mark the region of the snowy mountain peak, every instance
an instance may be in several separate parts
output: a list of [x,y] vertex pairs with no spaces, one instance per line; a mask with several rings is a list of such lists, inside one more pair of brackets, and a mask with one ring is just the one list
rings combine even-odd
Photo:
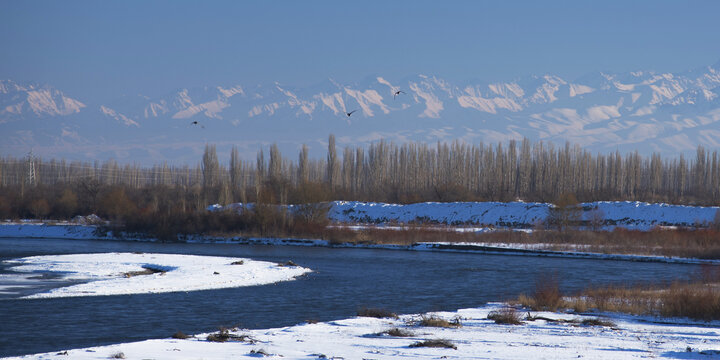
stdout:
[[65,96],[61,91],[48,87],[38,87],[33,85],[27,86],[22,86],[12,81],[0,81],[0,94],[3,94],[0,104],[0,116],[20,116],[24,115],[28,112],[32,112],[35,116],[63,116],[78,113],[87,106],[78,100]]
[[[166,141],[173,151],[179,151],[170,143],[190,143],[197,140],[197,128],[187,125],[194,121],[202,122],[205,141],[229,144],[239,141],[267,144],[282,138],[285,145],[294,150],[301,144],[325,138],[328,133],[335,133],[344,145],[362,144],[382,138],[400,141],[434,141],[461,138],[469,142],[494,142],[527,137],[533,140],[579,143],[594,151],[622,149],[647,153],[655,151],[664,152],[692,151],[699,143],[715,148],[720,142],[720,62],[712,66],[676,73],[663,73],[643,70],[629,73],[592,73],[577,79],[567,79],[551,74],[521,77],[508,81],[454,83],[438,76],[422,74],[400,79],[387,75],[366,77],[355,82],[341,83],[330,78],[309,87],[295,87],[277,82],[248,86],[230,84],[182,89],[166,96],[123,98],[86,106],[86,102],[74,99],[51,87],[16,83],[10,80],[0,80],[0,132],[12,134],[13,143],[23,145],[76,141],[85,145],[108,135],[91,131],[113,131],[113,136],[128,144],[134,141]],[[98,118],[112,119],[113,130],[92,127]],[[0,150],[10,152],[9,148],[0,143]],[[52,122],[61,117],[63,127]]]

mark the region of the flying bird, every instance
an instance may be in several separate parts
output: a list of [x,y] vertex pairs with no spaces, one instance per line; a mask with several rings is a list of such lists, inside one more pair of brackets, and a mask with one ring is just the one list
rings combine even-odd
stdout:
[[201,124],[197,121],[193,121],[192,123],[191,121],[191,125],[197,125],[204,129],[205,127],[205,126]]
[[349,117],[354,113],[358,110],[357,109],[355,110],[354,110],[350,112],[346,112],[347,117]]
[[400,93],[405,94],[405,92],[401,90],[398,90],[394,92],[393,98],[395,99],[397,95],[402,94]]

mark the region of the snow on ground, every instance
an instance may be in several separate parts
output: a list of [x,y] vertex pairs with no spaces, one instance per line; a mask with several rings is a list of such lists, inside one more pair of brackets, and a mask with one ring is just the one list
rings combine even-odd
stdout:
[[438,203],[432,202],[403,205],[396,204],[336,201],[331,207],[329,216],[333,221],[346,222],[375,223],[398,222],[402,223],[417,222],[441,223],[450,225],[465,224],[482,224],[509,227],[531,226],[536,223],[543,221],[547,216],[548,204],[513,202],[508,203],[496,202],[470,202]]
[[[650,358],[711,359],[720,357],[719,324],[654,322],[650,318],[616,315],[602,319],[612,321],[615,326],[593,326],[578,324],[584,319],[596,319],[597,317],[544,312],[531,314],[551,319],[575,320],[575,323],[541,320],[527,321],[522,325],[501,325],[487,319],[488,313],[499,309],[502,304],[490,304],[480,308],[434,313],[445,319],[459,318],[462,326],[455,328],[424,327],[417,325],[418,315],[406,315],[396,319],[356,318],[312,324],[307,323],[283,328],[256,330],[233,330],[230,334],[244,337],[222,343],[207,341],[207,334],[201,334],[189,339],[160,339],[129,343],[32,355],[17,358],[30,359],[109,359],[122,353],[126,359],[220,359],[243,358],[294,359],[440,359],[627,359]],[[433,339],[446,339],[457,348],[410,347],[412,344]],[[396,337],[380,333],[396,328],[413,332],[410,337]]]
[[87,239],[110,240],[117,240],[150,241],[152,239],[139,235],[115,237],[111,231],[107,232],[100,231],[101,228],[95,225],[60,222],[23,222],[22,223],[10,222],[0,223],[0,238],[41,238],[64,239]]
[[[406,223],[411,222],[438,223],[450,225],[471,224],[509,228],[531,228],[544,221],[553,205],[548,203],[502,202],[488,202],[420,203],[404,205],[347,201],[337,201],[332,203],[328,217],[335,222],[384,223],[393,222]],[[711,223],[720,207],[703,207],[637,202],[594,202],[580,204],[582,211],[581,220],[590,221],[597,216],[606,230],[617,226],[631,229],[648,230],[655,226],[683,226],[688,227]]]
[[[452,225],[455,231],[485,232],[498,228],[505,228],[528,231],[544,221],[553,205],[548,203],[502,202],[489,202],[419,203],[406,205],[349,201],[336,201],[330,203],[328,217],[332,222],[345,226],[350,225],[360,229],[370,224],[383,224],[385,229],[402,228],[395,225],[413,223]],[[599,220],[602,229],[609,230],[618,227],[639,230],[649,230],[656,226],[677,227],[692,227],[712,223],[720,207],[703,207],[635,202],[594,202],[580,204],[582,211],[581,219],[587,222]],[[0,223],[0,237],[52,238],[69,239],[116,239],[111,232],[103,233],[98,226],[76,223],[10,222]],[[226,209],[241,210],[254,205],[237,203],[225,206],[211,205],[208,210],[215,211]],[[141,236],[125,234],[124,240],[146,241],[150,240]],[[288,211],[297,211],[298,205],[287,205]]]
[[[36,256],[6,261],[13,266],[10,270],[36,275],[47,274],[62,275],[61,281],[75,281],[83,283],[53,289],[47,292],[30,295],[25,298],[44,298],[111,295],[203,290],[258,285],[291,280],[311,270],[297,266],[283,266],[274,263],[237,258],[187,255],[144,253],[104,253],[100,254],[83,254]],[[7,277],[17,276],[22,280],[28,280],[29,276],[9,274],[2,276]],[[132,274],[148,270],[156,271],[148,274]],[[0,279],[4,283],[9,279]]]
[[[506,202],[462,202],[444,203],[432,202],[409,204],[396,204],[350,201],[335,201],[330,203],[328,217],[332,222],[358,224],[383,224],[410,223],[460,225],[480,225],[484,227],[526,229],[530,229],[544,222],[554,205],[546,203]],[[580,220],[587,222],[598,221],[603,229],[610,230],[616,227],[639,230],[649,230],[656,226],[676,226],[685,227],[702,226],[711,223],[720,207],[706,207],[637,202],[604,202],[579,203],[581,210]],[[242,211],[243,206],[250,207],[254,205],[237,203],[225,206],[211,205],[207,210],[216,211],[228,208]],[[297,205],[287,205],[288,211],[296,211]]]
[[54,225],[42,223],[29,223],[25,224],[9,223],[0,223],[0,236],[5,237],[43,238],[95,238],[99,236],[95,233],[96,227],[83,225],[69,224]]

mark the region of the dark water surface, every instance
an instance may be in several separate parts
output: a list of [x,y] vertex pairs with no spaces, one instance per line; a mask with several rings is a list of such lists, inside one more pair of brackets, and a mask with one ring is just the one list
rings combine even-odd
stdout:
[[[220,326],[239,326],[247,328],[266,328],[287,326],[310,320],[325,321],[353,317],[361,306],[385,308],[400,313],[414,313],[482,306],[485,302],[506,300],[532,291],[537,275],[558,272],[564,291],[575,291],[591,285],[660,281],[687,278],[697,271],[699,266],[674,264],[453,253],[282,246],[256,246],[225,244],[173,244],[101,241],[34,239],[0,239],[0,261],[35,255],[112,252],[149,252],[242,257],[277,262],[290,260],[315,271],[294,281],[262,286],[216,290],[155,294],[42,299],[17,299],[18,295],[0,295],[0,356],[18,355],[156,338],[167,338],[178,330],[188,334],[213,331]],[[7,273],[7,264],[0,264],[0,273]]]

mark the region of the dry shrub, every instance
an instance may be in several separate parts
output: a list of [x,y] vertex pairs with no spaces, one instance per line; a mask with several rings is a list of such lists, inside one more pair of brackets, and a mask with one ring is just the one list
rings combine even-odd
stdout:
[[681,283],[677,282],[667,287],[654,286],[616,287],[593,288],[585,290],[572,300],[572,307],[593,308],[599,311],[620,312],[635,314],[659,315],[670,317],[686,317],[691,319],[708,321],[715,320],[720,320],[720,289],[716,284],[707,284],[702,282],[688,283]]
[[221,329],[218,333],[213,333],[207,336],[206,340],[212,342],[225,342],[229,340],[231,335],[230,335],[228,330],[226,329]]
[[390,311],[385,309],[375,308],[368,308],[362,307],[357,312],[357,316],[363,317],[384,318],[391,318],[398,319],[398,315]]
[[617,326],[614,322],[597,318],[593,318],[595,319],[584,319],[581,323],[582,325],[589,326],[596,326],[611,327],[615,327]]
[[278,263],[278,266],[282,267],[285,266],[295,266],[293,267],[299,266],[291,260],[289,260],[284,263]]
[[409,347],[413,348],[418,347],[422,347],[443,348],[449,348],[457,350],[457,346],[448,340],[442,339],[435,339],[433,340],[427,340],[411,344]]
[[566,305],[571,308],[573,312],[578,313],[583,313],[587,311],[588,310],[588,306],[587,302],[580,299],[574,298],[570,300],[570,302]]
[[535,284],[535,289],[532,297],[534,305],[532,310],[542,310],[555,311],[559,308],[565,305],[562,295],[559,288],[559,282],[557,274],[545,274],[538,277]]
[[122,275],[127,278],[133,277],[135,276],[150,275],[158,273],[164,274],[167,271],[147,266],[143,266],[143,270],[137,271],[132,271],[123,273]]
[[671,288],[663,293],[661,297],[661,304],[660,313],[665,316],[676,317],[686,317],[698,320],[703,320],[707,321],[720,319],[720,290],[710,286],[686,286],[674,284]]
[[389,330],[384,332],[386,334],[390,336],[397,337],[411,337],[415,335],[414,333],[408,330],[397,328],[393,328]]
[[253,355],[266,357],[267,356],[271,356],[274,354],[269,353],[263,349],[254,350],[254,349],[250,351],[250,354]]
[[187,339],[191,337],[191,336],[188,335],[183,333],[182,331],[178,331],[172,335],[172,338],[177,339]]
[[536,307],[535,302],[533,298],[524,294],[520,294],[522,295],[519,295],[517,300],[513,303],[516,303],[522,306],[527,308],[536,309]]
[[385,335],[393,337],[412,337],[416,335],[412,332],[408,330],[399,328],[394,328],[381,332],[372,334],[372,336],[383,336]]
[[459,232],[445,226],[414,224],[394,224],[398,227],[389,228],[377,227],[370,226],[361,230],[355,230],[342,227],[334,227],[326,229],[324,233],[325,238],[336,244],[345,243],[364,243],[381,244],[410,245],[421,242],[466,242],[483,241],[478,239],[478,234],[470,232]]
[[579,297],[573,299],[572,303],[574,308],[582,307],[587,308],[593,308],[600,311],[619,312],[634,314],[651,314],[655,313],[659,301],[657,297],[658,293],[658,289],[645,286],[626,287],[611,286],[607,287],[586,289]]
[[239,335],[231,334],[227,328],[220,328],[218,332],[208,335],[206,339],[207,341],[216,342],[239,341],[253,344],[257,341],[248,335]]
[[490,320],[494,320],[496,324],[520,325],[523,324],[520,314],[516,310],[514,307],[506,306],[496,311],[492,311],[486,316]]
[[602,253],[688,257],[704,259],[720,259],[720,244],[717,240],[720,236],[720,229],[689,229],[685,228],[673,229],[656,228],[649,231],[631,230],[617,228],[612,231],[593,231],[567,230],[563,232],[551,230],[536,230],[531,233],[525,233],[513,231],[499,231],[475,234],[467,242],[533,244],[550,244],[544,249],[560,251],[577,251],[579,245],[583,247],[583,251]]
[[417,322],[418,326],[429,327],[454,328],[461,327],[460,319],[456,318],[450,321],[444,319],[436,315],[422,315],[420,321]]

